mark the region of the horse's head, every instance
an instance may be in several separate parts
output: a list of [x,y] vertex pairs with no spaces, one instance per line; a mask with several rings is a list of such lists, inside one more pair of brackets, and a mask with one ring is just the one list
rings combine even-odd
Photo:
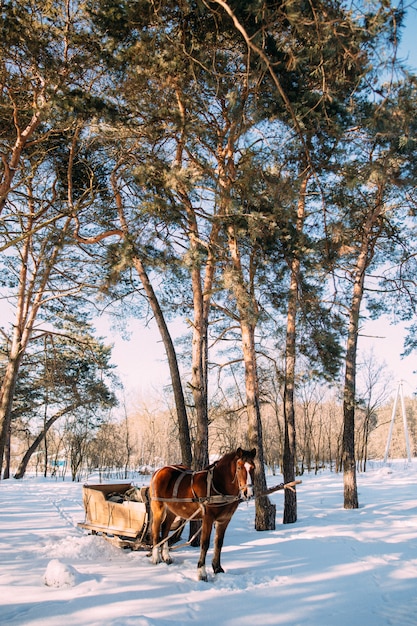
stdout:
[[238,448],[236,452],[236,475],[239,487],[240,495],[242,499],[247,500],[253,497],[253,487],[255,464],[254,460],[256,455],[256,449],[254,448],[249,451]]

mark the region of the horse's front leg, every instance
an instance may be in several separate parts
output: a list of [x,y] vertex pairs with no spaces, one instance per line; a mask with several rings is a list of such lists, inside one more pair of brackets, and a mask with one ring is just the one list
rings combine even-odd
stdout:
[[220,560],[221,560],[221,552],[223,544],[225,534],[229,521],[221,523],[222,522],[216,522],[216,529],[214,541],[214,548],[212,564],[213,570],[215,574],[224,573]]
[[213,522],[214,521],[211,515],[206,513],[203,517],[202,526],[200,546],[200,555],[197,567],[198,569],[198,579],[203,581],[207,581],[207,574],[205,565],[206,557],[210,542],[210,539]]

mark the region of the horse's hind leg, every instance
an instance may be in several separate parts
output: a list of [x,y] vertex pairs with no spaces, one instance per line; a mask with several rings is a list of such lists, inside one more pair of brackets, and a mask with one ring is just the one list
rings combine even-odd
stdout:
[[154,500],[151,501],[152,521],[152,552],[151,557],[152,563],[156,564],[160,562],[160,531],[161,527],[164,517],[166,508],[164,504]]
[[163,521],[162,528],[161,540],[163,541],[161,549],[161,553],[162,559],[165,563],[169,564],[173,563],[169,552],[168,535],[172,525],[176,517],[176,515],[167,508],[165,520]]

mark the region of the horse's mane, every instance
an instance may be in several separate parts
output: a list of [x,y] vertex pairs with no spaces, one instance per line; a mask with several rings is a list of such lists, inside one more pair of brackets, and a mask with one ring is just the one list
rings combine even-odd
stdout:
[[198,470],[201,471],[209,471],[216,467],[219,463],[223,464],[224,463],[228,463],[232,461],[238,453],[239,450],[244,453],[247,453],[247,451],[242,449],[243,448],[238,448],[234,450],[223,455],[217,459],[217,460],[203,468],[203,470]]
[[235,450],[225,454],[211,464],[204,469],[206,470],[210,470],[212,469],[221,462],[221,463],[225,462],[226,463],[230,461],[236,456],[237,450]]

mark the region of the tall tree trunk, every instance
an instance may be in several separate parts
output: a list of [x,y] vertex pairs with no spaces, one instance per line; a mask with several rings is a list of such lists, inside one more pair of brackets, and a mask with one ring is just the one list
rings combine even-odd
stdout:
[[[19,349],[19,344],[11,346],[12,348],[1,387],[0,398],[0,479],[2,475],[3,465],[5,458],[5,454],[10,437],[11,420],[12,412],[12,407],[20,364],[22,353]],[[3,478],[9,478],[9,464],[5,463]]]
[[[196,438],[194,444],[193,467],[197,470],[201,470],[209,464],[208,447],[208,427],[209,423],[208,412],[208,326],[212,289],[216,265],[216,258],[213,251],[218,238],[219,228],[217,222],[212,228],[208,249],[208,255],[204,267],[205,273],[203,282],[201,267],[197,260],[191,272],[193,296],[193,309],[194,313],[192,347],[192,371],[191,386],[196,414],[197,425]],[[194,211],[186,198],[190,230],[190,252],[198,258],[200,246]]]
[[[255,530],[275,530],[275,521],[276,509],[267,496],[262,495],[266,489],[262,428],[259,400],[259,388],[255,342],[255,332],[258,316],[257,304],[253,286],[253,280],[254,276],[251,268],[247,282],[243,270],[237,235],[233,224],[232,189],[236,177],[235,164],[236,147],[239,133],[239,125],[243,118],[233,112],[229,119],[229,112],[225,107],[223,114],[226,123],[223,131],[219,132],[217,153],[218,179],[220,193],[219,216],[226,217],[226,227],[227,241],[231,264],[231,287],[233,291],[239,316],[245,373],[246,404],[248,417],[248,436],[250,444],[256,448],[254,487],[255,491]],[[243,115],[244,97],[240,106],[240,114]]]
[[[12,415],[12,408],[15,391],[21,360],[28,342],[34,318],[31,318],[32,321],[29,327],[26,317],[29,306],[28,298],[28,261],[31,245],[31,237],[29,236],[26,240],[23,248],[22,255],[21,265],[19,273],[19,287],[15,318],[7,366],[0,390],[0,479],[2,471],[5,451],[10,431]],[[9,471],[6,467],[4,478],[9,478]],[[29,218],[29,232],[32,227],[32,222]],[[34,286],[29,291],[30,293]]]
[[[295,480],[296,447],[296,434],[294,400],[295,360],[295,310],[292,310],[296,302],[292,302],[288,310],[286,351],[285,370],[284,397],[284,441],[283,464],[283,473],[284,483],[290,482]],[[297,505],[296,492],[291,490],[286,489],[284,495],[284,503],[283,524],[297,522]],[[297,290],[297,286],[293,284],[290,287],[290,301],[294,295],[292,289]],[[291,279],[291,283],[295,282]]]
[[[167,356],[175,403],[182,461],[187,467],[191,467],[192,463],[192,451],[187,411],[175,348],[162,310],[141,258],[137,254],[133,254],[133,264],[138,274],[155,318]],[[111,181],[121,226],[121,230],[115,233],[125,238],[129,238],[129,228],[125,216],[122,197],[117,182],[117,170],[120,164],[118,164],[111,174]]]
[[344,475],[344,509],[355,509],[359,507],[357,488],[355,450],[355,406],[356,384],[356,362],[360,307],[362,298],[367,254],[363,253],[358,261],[353,291],[353,295],[349,317],[349,322],[345,366],[345,372],[343,402],[343,421],[342,459]]
[[32,247],[32,240],[35,210],[31,203],[29,190],[29,202],[30,214],[26,228],[27,235],[21,255],[21,264],[19,274],[19,286],[14,326],[8,362],[5,375],[1,385],[0,394],[0,479],[4,458],[4,454],[11,426],[13,400],[21,362],[30,340],[33,329],[42,301],[49,278],[61,248],[61,239],[65,237],[70,225],[70,218],[67,219],[62,229],[57,243],[46,260],[41,258],[37,260],[42,269],[38,269],[30,277],[28,266],[30,256],[33,252]]
[[350,308],[346,351],[343,402],[343,420],[342,459],[344,478],[344,509],[355,509],[359,507],[358,499],[356,473],[355,444],[355,412],[357,344],[361,305],[363,296],[366,271],[373,258],[375,246],[378,238],[378,226],[381,222],[381,217],[383,210],[382,194],[384,182],[378,187],[378,199],[373,210],[369,211],[362,229],[361,245],[353,273],[353,290]]
[[[248,418],[248,433],[249,445],[256,448],[256,470],[254,480],[255,495],[264,493],[267,487],[264,466],[263,437],[261,416],[259,402],[259,390],[256,359],[255,340],[255,328],[244,320],[241,321],[242,343],[245,371],[246,402]],[[259,531],[275,529],[276,507],[267,496],[257,495],[255,502],[255,529]]]
[[[194,443],[193,466],[194,470],[201,470],[209,464],[208,441],[209,434],[208,429],[208,322],[210,307],[212,287],[216,263],[216,258],[213,251],[218,238],[219,226],[215,221],[212,225],[209,244],[207,248],[207,258],[205,264],[205,276],[203,285],[201,256],[203,244],[200,235],[196,212],[191,201],[187,187],[180,178],[177,184],[179,196],[187,215],[187,234],[189,241],[189,251],[192,262],[191,273],[191,278],[193,298],[192,347],[191,379],[190,384],[193,397],[196,419],[196,435]],[[187,168],[187,159],[184,163],[184,153],[187,135],[186,131],[187,109],[181,91],[177,86],[176,95],[180,122],[180,131],[177,137],[175,164],[178,168]]]
[[182,462],[189,468],[192,464],[192,451],[187,412],[180,374],[174,345],[162,311],[155,293],[143,264],[140,258],[135,255],[133,262],[143,286],[154,315],[164,346],[167,356],[174,396],[177,415]]
[[[290,283],[288,299],[285,357],[284,394],[284,438],[283,471],[284,483],[295,481],[296,449],[296,432],[294,398],[296,355],[296,323],[298,304],[298,294],[300,263],[298,251],[296,249],[290,265]],[[297,521],[297,499],[296,492],[291,490],[285,490],[284,499],[284,506],[283,523],[293,523]],[[302,182],[297,209],[296,231],[299,238],[302,234],[305,216],[305,195],[310,174],[306,172]]]
[[6,442],[4,456],[5,463],[4,464],[4,471],[3,475],[4,479],[6,479],[10,478],[11,458],[11,423],[10,426],[8,430],[6,438]]
[[[193,464],[194,470],[198,471],[204,468],[209,464],[208,443],[208,389],[207,370],[208,348],[207,344],[208,320],[204,310],[203,295],[201,284],[201,272],[198,264],[191,270],[193,298],[193,308],[194,312],[192,342],[192,371],[190,384],[192,392],[196,417],[196,434],[194,443]],[[196,548],[200,543],[200,531],[202,524],[201,520],[192,520],[189,524],[189,544]],[[194,237],[191,235],[191,243],[192,249]]]
[[[267,487],[265,474],[262,431],[262,425],[259,402],[259,389],[255,343],[255,332],[257,316],[257,306],[253,296],[245,286],[239,250],[233,226],[228,226],[228,233],[229,249],[232,261],[233,271],[232,283],[237,307],[239,313],[245,374],[246,405],[248,417],[248,436],[250,445],[256,448],[256,468],[254,482],[255,494],[263,494]],[[257,495],[255,502],[255,530],[275,530],[275,523],[276,507],[272,504],[267,496]]]
[[192,283],[194,307],[193,333],[192,340],[192,365],[191,386],[196,414],[197,421],[196,436],[194,444],[193,464],[194,470],[200,470],[207,466],[209,462],[208,451],[208,404],[207,389],[208,385],[207,376],[207,330],[208,322],[204,314],[203,294],[201,287],[201,276],[199,267],[192,269]]
[[[216,265],[216,259],[214,249],[218,239],[219,227],[218,223],[213,223],[207,251],[208,255],[206,260],[204,284],[202,280],[202,269],[199,260],[201,244],[195,212],[187,194],[183,191],[181,196],[187,211],[189,228],[190,250],[194,265],[191,271],[194,316],[193,323],[192,350],[192,372],[190,384],[192,391],[196,416],[196,437],[194,443],[193,468],[198,471],[206,467],[209,463],[209,427],[208,404],[208,326],[212,289]],[[197,532],[201,526],[201,521],[193,520],[190,524],[190,533],[191,545],[198,546],[201,541]]]

